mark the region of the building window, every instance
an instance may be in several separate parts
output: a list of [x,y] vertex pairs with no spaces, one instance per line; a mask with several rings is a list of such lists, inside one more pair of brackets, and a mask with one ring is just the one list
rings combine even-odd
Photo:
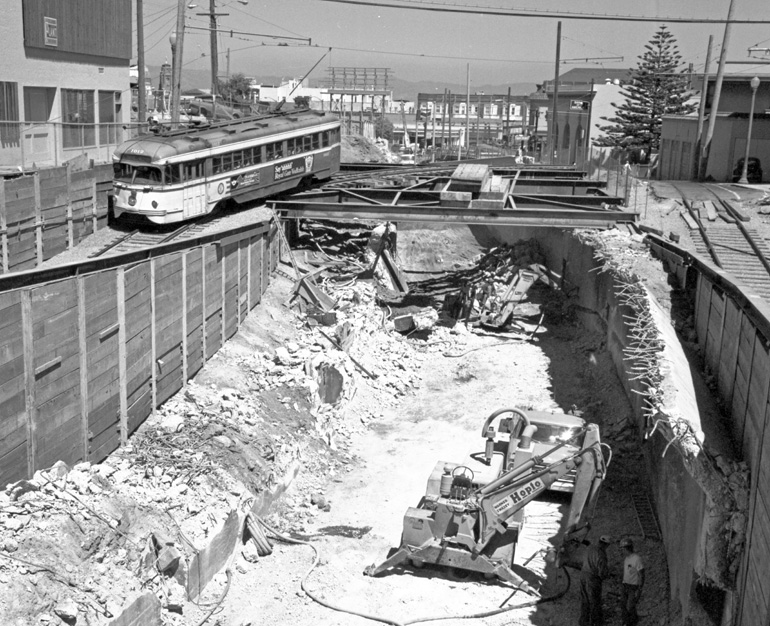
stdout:
[[62,89],[63,148],[76,148],[96,145],[94,95],[94,90],[76,90]]
[[0,82],[0,146],[5,147],[12,145],[18,145],[20,140],[18,95],[18,87],[16,82]]
[[99,120],[99,141],[100,145],[116,145],[122,141],[122,128],[120,125],[121,93],[113,91],[98,91],[98,98]]

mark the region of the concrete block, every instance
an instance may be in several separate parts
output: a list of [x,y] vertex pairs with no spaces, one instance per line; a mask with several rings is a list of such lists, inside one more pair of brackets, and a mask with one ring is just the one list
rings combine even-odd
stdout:
[[161,606],[160,602],[153,592],[145,591],[134,596],[126,605],[123,609],[121,614],[110,621],[109,626],[162,626],[161,613]]
[[244,526],[245,516],[237,510],[232,510],[223,526],[212,539],[208,545],[192,558],[189,566],[187,584],[187,595],[190,600],[194,600],[198,598],[206,586],[221,569],[225,566],[236,546],[240,544]]

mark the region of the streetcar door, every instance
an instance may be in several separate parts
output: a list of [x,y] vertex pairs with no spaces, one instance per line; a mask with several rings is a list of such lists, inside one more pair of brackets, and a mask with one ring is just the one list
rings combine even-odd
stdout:
[[200,160],[184,164],[183,214],[184,219],[191,218],[206,213],[207,211],[206,183],[204,173],[204,160]]

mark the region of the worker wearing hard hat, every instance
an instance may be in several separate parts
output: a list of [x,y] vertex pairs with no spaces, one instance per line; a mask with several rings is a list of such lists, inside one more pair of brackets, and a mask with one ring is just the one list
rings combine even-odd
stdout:
[[608,577],[609,571],[608,567],[607,548],[611,542],[608,536],[602,535],[597,544],[589,546],[585,552],[582,565],[580,583],[581,609],[579,626],[603,626],[602,593],[603,580]]
[[637,609],[645,579],[644,565],[640,556],[634,552],[634,547],[631,539],[625,538],[619,543],[624,554],[622,587],[621,592],[621,613],[623,626],[636,626],[639,621]]

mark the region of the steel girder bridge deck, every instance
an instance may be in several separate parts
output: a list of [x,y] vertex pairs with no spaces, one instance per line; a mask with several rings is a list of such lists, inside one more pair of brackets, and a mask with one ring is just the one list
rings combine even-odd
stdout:
[[421,168],[378,170],[364,173],[341,175],[319,188],[292,195],[290,200],[275,200],[270,203],[279,216],[289,218],[382,221],[441,222],[446,223],[601,229],[613,228],[620,223],[635,223],[639,214],[622,209],[623,198],[607,195],[601,182],[588,180],[577,170],[547,170],[548,174],[544,176],[543,168],[527,167],[507,167],[499,168],[477,163],[462,163]]

